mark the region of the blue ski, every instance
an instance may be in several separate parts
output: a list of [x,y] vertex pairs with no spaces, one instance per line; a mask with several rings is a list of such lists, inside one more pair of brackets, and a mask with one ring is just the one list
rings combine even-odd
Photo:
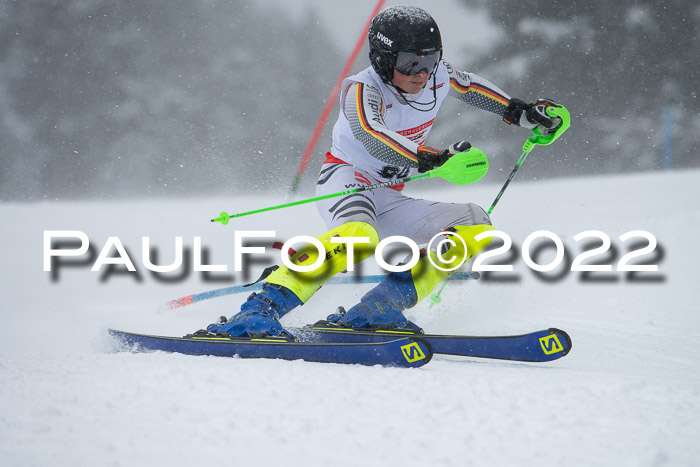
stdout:
[[382,341],[362,343],[320,342],[296,342],[281,338],[234,338],[210,335],[191,335],[183,337],[168,337],[139,334],[114,330],[109,330],[110,334],[125,346],[126,350],[139,351],[161,351],[195,355],[204,355],[249,358],[260,358],[294,360],[304,360],[314,362],[371,365],[380,365],[394,367],[420,367],[429,362],[433,353],[429,343],[417,336],[396,336],[392,339],[386,339]]
[[572,347],[571,337],[564,331],[554,328],[519,335],[501,336],[468,336],[421,334],[408,330],[387,329],[367,330],[339,327],[322,320],[313,325],[288,330],[301,340],[311,342],[359,343],[376,343],[390,341],[400,336],[409,337],[417,337],[428,342],[435,354],[440,354],[530,362],[545,362],[558,359],[568,354]]

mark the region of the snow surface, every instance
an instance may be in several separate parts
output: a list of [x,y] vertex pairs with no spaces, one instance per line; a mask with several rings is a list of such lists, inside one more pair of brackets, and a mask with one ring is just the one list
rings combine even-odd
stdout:
[[[320,234],[324,229],[311,205],[243,218],[226,227],[207,222],[221,210],[242,211],[280,202],[281,196],[252,196],[246,199],[18,204],[0,204],[2,251],[2,307],[0,313],[0,461],[4,466],[187,465],[222,462],[232,465],[460,465],[696,465],[700,452],[700,367],[697,268],[697,233],[700,227],[699,171],[534,182],[516,179],[493,214],[494,224],[512,237],[518,255],[526,235],[543,228],[559,235],[573,257],[582,249],[571,237],[584,230],[597,229],[609,235],[618,251],[612,265],[630,248],[617,237],[630,230],[646,230],[657,236],[660,255],[640,258],[660,265],[658,273],[641,273],[637,282],[620,273],[598,273],[585,283],[579,273],[563,273],[558,280],[544,281],[517,258],[509,281],[480,280],[448,285],[438,308],[422,303],[408,314],[429,332],[470,334],[519,333],[551,327],[563,328],[573,337],[573,349],[567,357],[543,365],[436,356],[426,367],[412,370],[313,363],[113,352],[106,328],[179,336],[204,326],[221,314],[231,315],[246,295],[218,298],[176,310],[166,310],[163,303],[188,294],[246,282],[241,273],[233,274],[233,230],[276,230],[278,238]],[[60,269],[57,282],[42,270],[43,232],[49,229],[85,231],[98,254],[109,236],[118,236],[142,275],[112,274],[101,283],[102,272],[90,272],[91,263]],[[160,252],[159,264],[172,263],[175,236],[181,236],[189,249],[196,235],[210,251],[209,263],[228,265],[233,282],[207,282],[197,273],[165,285],[141,265],[141,238],[145,235]],[[325,286],[308,305],[284,318],[287,325],[300,325],[323,317],[337,305],[351,306],[370,286]],[[488,206],[500,186],[478,185],[469,188],[417,182],[406,189],[411,195],[443,200],[466,199]],[[275,251],[249,267],[251,280],[274,258]],[[547,263],[553,251],[547,249],[538,260]],[[370,259],[362,272],[375,273]]]

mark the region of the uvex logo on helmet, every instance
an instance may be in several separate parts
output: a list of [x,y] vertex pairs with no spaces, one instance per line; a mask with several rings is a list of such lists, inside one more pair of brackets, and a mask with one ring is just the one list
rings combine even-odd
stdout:
[[377,39],[378,39],[390,47],[392,47],[393,41],[385,36],[380,32],[377,32]]

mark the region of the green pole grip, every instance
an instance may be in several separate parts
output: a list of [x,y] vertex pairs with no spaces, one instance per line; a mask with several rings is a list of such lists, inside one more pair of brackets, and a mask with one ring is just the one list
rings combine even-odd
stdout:
[[570,126],[570,113],[566,107],[561,105],[557,106],[551,106],[546,109],[548,115],[553,118],[561,118],[561,123],[557,128],[554,133],[546,135],[542,134],[540,125],[537,125],[532,131],[533,135],[527,139],[523,146],[523,151],[528,153],[533,149],[535,145],[547,145],[551,144],[561,136]]

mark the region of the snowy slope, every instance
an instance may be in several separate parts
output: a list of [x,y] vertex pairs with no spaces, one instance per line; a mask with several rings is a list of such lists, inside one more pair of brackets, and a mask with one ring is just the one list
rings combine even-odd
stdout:
[[[231,315],[246,295],[220,298],[172,311],[162,307],[168,300],[192,293],[246,282],[241,273],[233,273],[233,230],[276,230],[278,239],[324,231],[311,205],[241,219],[227,228],[207,222],[221,210],[244,210],[281,202],[281,196],[257,196],[244,199],[18,204],[0,205],[2,250],[0,328],[0,460],[7,466],[144,465],[198,465],[212,461],[240,465],[330,465],[694,465],[700,453],[700,366],[696,236],[700,228],[699,171],[531,182],[516,179],[493,214],[494,225],[511,236],[518,256],[526,235],[544,229],[558,234],[572,257],[583,251],[572,236],[592,228],[609,234],[618,253],[607,261],[614,265],[630,247],[617,238],[628,231],[645,230],[657,237],[661,254],[641,258],[659,264],[659,273],[641,273],[636,281],[621,273],[599,274],[584,282],[580,273],[562,273],[557,280],[543,280],[517,258],[507,281],[483,280],[446,287],[440,307],[421,304],[408,314],[428,331],[471,334],[518,333],[558,326],[571,334],[575,346],[566,358],[547,364],[523,364],[440,357],[418,370],[154,354],[113,353],[105,331],[108,327],[178,336],[202,327],[221,314]],[[101,283],[101,273],[90,272],[91,263],[60,269],[57,282],[42,270],[42,243],[45,230],[77,230],[87,233],[97,255],[109,236],[117,236],[126,247],[141,275],[111,274]],[[189,249],[198,235],[210,252],[209,264],[227,264],[234,282],[210,282],[195,273],[166,285],[146,271],[141,262],[141,238],[146,235],[158,249],[160,265],[173,262],[174,237],[181,236]],[[318,320],[340,304],[350,307],[368,287],[325,286],[310,303],[284,319],[289,326]],[[464,199],[488,206],[500,186],[451,187],[417,183],[406,190],[412,195],[444,200]],[[250,280],[276,256],[274,251],[250,266]],[[545,249],[538,261],[546,264],[554,254]],[[377,272],[370,259],[362,273]]]

